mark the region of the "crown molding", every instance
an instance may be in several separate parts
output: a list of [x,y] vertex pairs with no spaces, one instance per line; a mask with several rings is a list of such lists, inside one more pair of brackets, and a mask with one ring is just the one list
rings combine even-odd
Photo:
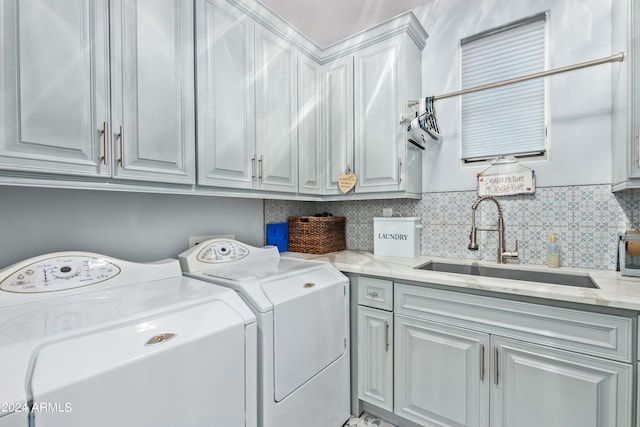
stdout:
[[425,47],[428,35],[416,16],[410,11],[397,16],[368,29],[355,34],[326,47],[322,48],[297,29],[259,1],[253,0],[226,0],[231,4],[266,28],[285,39],[297,47],[300,51],[322,65],[366,47],[402,34],[407,34],[421,50]]

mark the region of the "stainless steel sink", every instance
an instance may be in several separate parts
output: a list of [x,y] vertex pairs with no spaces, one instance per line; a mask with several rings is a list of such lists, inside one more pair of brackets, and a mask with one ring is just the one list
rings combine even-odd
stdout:
[[434,262],[429,262],[416,268],[416,269],[469,275],[498,278],[522,281],[526,281],[569,286],[591,288],[597,289],[598,287],[589,275],[570,274],[550,272],[488,267],[484,266],[461,264]]

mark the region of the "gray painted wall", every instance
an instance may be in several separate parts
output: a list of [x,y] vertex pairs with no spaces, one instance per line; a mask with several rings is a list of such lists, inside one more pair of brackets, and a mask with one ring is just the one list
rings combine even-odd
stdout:
[[95,252],[131,261],[154,261],[166,258],[173,258],[188,247],[188,236],[226,234],[235,234],[237,239],[252,245],[263,245],[263,201],[259,199],[239,199],[197,196],[133,193],[102,191],[8,187],[0,187],[0,269],[18,261],[34,256],[57,251],[76,250]]

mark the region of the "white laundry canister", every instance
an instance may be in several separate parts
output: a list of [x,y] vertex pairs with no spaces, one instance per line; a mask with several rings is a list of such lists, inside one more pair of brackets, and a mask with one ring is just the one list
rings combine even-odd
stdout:
[[420,255],[421,228],[420,217],[376,217],[374,220],[374,255],[385,256],[408,257],[416,257]]

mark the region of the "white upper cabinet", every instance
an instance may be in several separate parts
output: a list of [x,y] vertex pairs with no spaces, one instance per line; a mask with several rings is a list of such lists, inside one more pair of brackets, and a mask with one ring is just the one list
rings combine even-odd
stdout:
[[256,158],[259,189],[274,191],[298,192],[298,162],[297,123],[298,119],[297,100],[297,48],[261,25],[256,24],[255,37],[256,41],[255,52],[256,116]]
[[255,149],[254,41],[254,21],[223,0],[197,0],[196,5],[196,39],[198,143],[198,184],[202,185],[252,189],[256,178]]
[[417,194],[421,193],[421,179],[416,179],[421,177],[421,155],[417,157],[407,142],[406,126],[400,124],[400,116],[409,111],[408,102],[410,98],[416,99],[420,97],[420,49],[404,34],[357,51],[354,55],[355,171],[358,176],[356,187],[356,193],[371,193],[400,191]]
[[299,192],[310,194],[322,194],[322,181],[324,164],[322,160],[323,130],[322,109],[323,83],[323,70],[320,64],[299,52],[298,57],[298,136],[299,158],[298,166]]
[[86,175],[110,175],[110,170],[105,163],[110,161],[108,141],[109,121],[108,29],[108,4],[106,0],[72,2],[44,0],[3,0],[0,4],[0,58],[0,169],[61,174]]
[[[399,124],[401,114],[408,112],[407,100],[420,98],[421,54],[427,35],[413,14],[406,13],[351,38],[347,38],[322,50],[260,3],[253,0],[93,0],[79,1],[45,0],[3,0],[0,9],[0,181],[50,186],[51,179],[75,188],[149,189],[200,194],[230,194],[232,188],[237,195],[328,200],[421,196],[421,153],[407,147],[406,126]],[[355,189],[344,195],[337,186],[342,173],[356,173],[358,182]]]
[[114,177],[150,181],[192,184],[195,179],[195,134],[193,34],[193,2],[174,0],[111,0],[111,49],[112,106],[113,116],[111,133],[114,145]]
[[359,178],[355,189],[359,192],[395,191],[403,189],[401,173],[404,156],[402,148],[406,143],[404,127],[399,125],[399,114],[405,103],[405,79],[399,76],[406,69],[400,66],[405,59],[404,40],[390,40],[356,52],[354,65],[355,73],[354,81],[355,101],[355,168]]
[[640,42],[638,38],[640,34],[640,0],[620,0],[612,3],[613,11],[613,38],[612,43],[614,52],[625,52],[624,62],[612,65],[612,98],[613,102],[612,115],[612,174],[613,190],[623,190],[627,188],[640,188]]
[[325,115],[325,132],[326,138],[324,146],[325,175],[323,181],[323,194],[342,194],[338,186],[339,175],[353,173],[353,143],[353,107],[354,103],[353,92],[353,57],[351,55],[331,62],[325,65],[324,107]]
[[295,47],[254,21],[239,10],[223,0],[197,0],[196,39],[198,127],[198,185],[286,192],[298,192],[298,98],[298,56]]
[[12,0],[1,3],[0,18],[6,25],[2,31],[2,68],[0,76],[3,91],[1,117],[3,123],[0,141],[0,168],[45,173],[99,176],[178,183],[192,183],[194,179],[194,137],[192,9],[189,2],[163,0],[113,1],[109,11],[107,1],[81,2]]

